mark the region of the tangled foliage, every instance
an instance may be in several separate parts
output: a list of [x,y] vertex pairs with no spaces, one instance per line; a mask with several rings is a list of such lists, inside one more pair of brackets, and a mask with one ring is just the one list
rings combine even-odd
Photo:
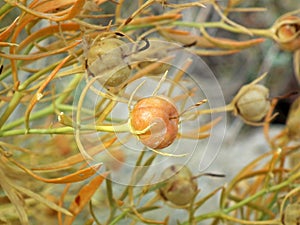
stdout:
[[[221,1],[211,0],[188,1],[142,0],[131,1],[127,0],[5,0],[0,5],[0,59],[0,224],[63,224],[108,224],[272,224],[295,225],[300,223],[300,98],[297,93],[300,82],[300,9],[295,9],[295,1],[285,1],[291,8],[284,8],[278,1],[273,8],[264,1],[228,0]],[[257,154],[255,159],[225,178],[217,178],[223,185],[216,185],[210,190],[202,190],[204,178],[213,182],[216,177],[224,177],[227,171],[199,173],[194,165],[199,162],[198,156],[203,150],[198,144],[214,138],[225,124],[227,114],[228,124],[238,119],[249,128],[257,125],[268,151]],[[272,121],[282,115],[275,108],[283,101],[289,101],[292,105],[284,125],[274,134]],[[216,74],[216,78],[210,77],[208,70],[197,56],[202,56]],[[209,79],[221,84],[225,96],[218,96],[219,85],[210,86]],[[282,53],[273,66],[268,57],[276,52]],[[232,158],[219,167],[219,171],[239,159],[239,155]],[[228,104],[214,104],[216,98],[224,99]],[[252,144],[236,142],[243,152],[245,145]],[[277,81],[272,80],[272,73],[276,74]],[[217,156],[219,146],[214,143]],[[206,206],[213,203],[212,210]]]

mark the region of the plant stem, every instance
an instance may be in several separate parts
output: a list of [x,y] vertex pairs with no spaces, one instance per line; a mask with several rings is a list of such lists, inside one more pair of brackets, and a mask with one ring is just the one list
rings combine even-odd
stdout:
[[[58,127],[60,128],[39,129],[27,129],[7,130],[1,130],[0,133],[0,137],[31,134],[75,134],[73,133],[77,130],[76,129],[72,127]],[[78,125],[79,129],[79,132],[100,132],[98,131],[107,132],[119,132],[117,133],[125,132],[129,132],[128,124],[126,122],[125,124],[115,125],[104,125],[100,126],[86,125]]]
[[219,113],[223,112],[232,111],[234,110],[234,105],[230,103],[229,105],[228,103],[228,105],[216,108],[205,109],[199,110],[195,113],[197,116],[205,114]]
[[289,185],[291,183],[290,179],[287,180],[277,185],[267,188],[262,189],[261,191],[257,192],[253,195],[247,198],[226,209],[224,209],[224,213],[227,214],[239,208],[256,199],[259,197],[264,195],[270,192],[273,192],[278,190],[284,187]]
[[[197,222],[205,220],[211,218],[219,218],[231,221],[233,221],[240,224],[249,224],[253,225],[258,224],[269,225],[273,224],[278,225],[276,224],[281,224],[280,221],[276,220],[260,221],[252,221],[244,220],[232,217],[228,215],[231,212],[241,207],[258,198],[268,193],[277,191],[291,184],[292,182],[300,177],[300,172],[297,173],[293,175],[283,182],[268,188],[265,188],[251,196],[239,202],[232,206],[227,208],[222,211],[213,212],[195,217],[195,221]],[[185,225],[189,224],[189,222],[185,222],[181,225]]]
[[[219,28],[235,33],[244,33],[246,32],[236,27],[231,26],[226,24],[222,22],[208,22],[204,23],[190,22],[180,21],[176,21],[171,23],[173,25],[179,26],[183,26],[197,28],[203,27],[208,28]],[[269,38],[273,38],[273,33],[271,29],[247,29],[248,31],[254,35],[261,36]]]
[[13,9],[13,6],[7,3],[1,7],[0,10],[0,16],[1,16],[6,13],[7,13],[7,11],[11,9],[12,7]]
[[109,225],[113,225],[117,224],[120,220],[124,218],[130,210],[129,209],[125,209],[127,210],[124,210],[121,214],[116,217],[115,218],[112,222],[109,223]]
[[[214,218],[224,219],[225,220],[234,222],[238,224],[253,225],[278,225],[282,223],[278,220],[274,220],[256,221],[252,221],[240,219],[230,216],[220,211],[215,211],[217,212],[213,212],[202,215],[195,217],[195,222],[199,222],[207,219]],[[181,224],[182,225],[186,225],[190,224],[188,221]]]
[[58,128],[40,129],[31,129],[27,130],[25,129],[9,130],[5,131],[0,131],[0,137],[14,136],[17,135],[35,134],[73,134],[74,132],[74,128],[70,127],[62,127]]
[[[65,101],[66,99],[74,90],[81,80],[82,79],[82,75],[81,74],[77,74],[71,82],[69,86],[65,92],[61,93],[59,97],[55,100],[54,104],[49,105],[49,106],[34,113],[30,115],[30,121],[35,120],[54,113],[55,107],[60,110],[62,110],[66,109],[66,106],[62,105],[61,103]],[[21,118],[17,119],[10,123],[2,127],[1,131],[6,131],[11,129],[24,123],[25,116]],[[10,103],[11,104],[14,100],[16,93]],[[25,88],[27,84],[23,83],[23,88]],[[13,110],[17,106],[13,106],[15,107],[10,109]],[[6,120],[8,118],[3,118],[4,121],[4,119]],[[18,102],[14,103],[18,105]],[[0,120],[1,122],[2,118],[2,116]],[[21,84],[20,87],[22,86]],[[21,95],[20,98],[22,97]]]
[[10,116],[18,105],[20,101],[23,96],[22,92],[16,91],[13,96],[8,106],[1,116],[0,119],[0,128],[2,128],[2,127],[6,121]]
[[[31,115],[30,121],[38,119],[50,114],[53,113],[53,105],[50,106],[36,112]],[[20,125],[23,123],[24,123],[24,117],[20,117],[22,118],[17,119],[10,123],[2,127],[0,134],[2,130],[3,131],[11,130],[11,129]]]

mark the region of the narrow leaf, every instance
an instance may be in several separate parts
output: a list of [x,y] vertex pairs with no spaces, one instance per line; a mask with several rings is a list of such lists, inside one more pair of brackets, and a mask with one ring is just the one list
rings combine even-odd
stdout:
[[185,45],[190,44],[194,42],[196,43],[195,45],[199,47],[206,48],[211,48],[215,47],[212,43],[205,39],[204,37],[193,34],[187,31],[169,28],[159,28],[159,30],[160,34],[169,39],[175,41],[179,42]]
[[71,225],[77,216],[87,204],[89,202],[96,191],[105,179],[108,174],[108,172],[104,173],[97,176],[87,184],[79,191],[77,195],[72,202],[69,208],[69,211],[73,213],[73,216],[67,216],[64,221],[64,225]]
[[[72,166],[85,160],[85,159],[80,152],[78,154],[71,156],[61,161],[45,165],[43,165],[32,168],[32,170],[42,171],[52,171],[66,169]],[[106,149],[113,144],[116,140],[116,138],[113,138],[111,139],[100,146],[94,146],[96,147],[89,150],[88,149],[88,154],[91,156],[93,156],[101,152]]]
[[64,213],[66,215],[71,216],[72,214],[67,210],[48,200],[44,197],[32,191],[21,186],[15,184],[11,182],[8,183],[14,188],[26,195],[46,205],[52,209],[58,212]]
[[86,179],[90,177],[95,174],[102,164],[100,163],[90,167],[86,168],[82,170],[80,170],[72,174],[62,177],[54,179],[48,180],[48,183],[72,183],[81,181]]
[[203,35],[204,39],[205,37],[206,39],[217,47],[224,49],[234,49],[232,50],[243,49],[248,48],[261,43],[265,41],[265,39],[263,38],[258,38],[245,41],[237,41],[229,39],[222,38],[218,38],[210,36],[206,31],[204,27],[201,27],[200,30]]
[[7,196],[11,202],[14,206],[18,214],[20,221],[22,225],[29,225],[29,221],[24,206],[24,202],[21,195],[18,195],[18,194],[15,189],[11,186],[11,183],[2,170],[2,168],[0,168],[0,187],[5,191]]
[[78,182],[86,179],[90,177],[95,174],[102,164],[100,163],[96,164],[92,166],[78,171],[69,175],[63,177],[55,178],[50,179],[39,176],[31,171],[31,170],[22,165],[16,161],[12,159],[9,160],[12,162],[28,174],[35,178],[36,179],[47,183],[51,183],[62,184]]
[[9,27],[7,27],[4,31],[0,33],[0,40],[1,42],[7,40],[7,39],[12,32],[16,26],[19,19],[19,17],[17,17],[12,23]]

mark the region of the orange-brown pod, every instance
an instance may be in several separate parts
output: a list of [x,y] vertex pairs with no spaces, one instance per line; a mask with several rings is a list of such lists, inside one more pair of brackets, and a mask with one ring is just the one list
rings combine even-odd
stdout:
[[179,115],[177,109],[175,105],[171,100],[166,97],[160,96],[151,96],[151,97],[140,99],[135,105],[131,113],[131,125],[134,130],[138,131],[142,131],[148,127],[149,129],[144,133],[137,135],[142,143],[146,146],[153,149],[161,149],[169,146],[175,139],[177,135],[178,131]]

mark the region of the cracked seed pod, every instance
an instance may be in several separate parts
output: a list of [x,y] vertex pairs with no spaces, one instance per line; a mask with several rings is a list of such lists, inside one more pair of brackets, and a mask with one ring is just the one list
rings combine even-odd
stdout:
[[89,75],[92,76],[99,77],[99,81],[106,87],[115,87],[121,84],[129,78],[131,70],[128,64],[126,64],[125,59],[129,51],[124,41],[114,38],[100,38],[93,41],[89,47],[86,53],[86,69]]
[[284,16],[277,20],[273,26],[274,32],[276,36],[276,40],[279,45],[281,49],[289,51],[294,51],[300,48],[300,18],[296,16]]
[[192,173],[191,172],[186,166],[180,165],[172,165],[164,170],[161,176],[161,180],[165,180],[165,184],[164,186],[160,188],[160,195],[166,200],[171,202],[176,205],[181,206],[183,206],[189,204],[197,193],[198,188],[197,183],[193,177]]
[[242,87],[236,96],[233,101],[235,109],[234,110],[234,114],[236,115],[240,115],[245,121],[252,122],[257,122],[263,119],[266,115],[269,110],[270,106],[270,103],[268,99],[269,95],[269,91],[265,86],[257,84],[253,84],[255,85],[249,85]]
[[290,108],[286,124],[286,126],[288,130],[288,134],[290,138],[300,140],[300,97],[298,97],[293,103]]
[[141,131],[149,127],[149,130],[144,133],[137,135],[140,141],[146,146],[153,149],[161,149],[167,147],[172,144],[176,137],[178,132],[179,115],[175,105],[172,100],[166,97],[160,96],[151,96],[140,100],[136,103],[130,115],[130,121],[132,129],[136,131]]
[[288,204],[285,209],[284,214],[282,216],[282,223],[285,225],[299,225],[300,223],[300,204],[299,202],[297,203]]

